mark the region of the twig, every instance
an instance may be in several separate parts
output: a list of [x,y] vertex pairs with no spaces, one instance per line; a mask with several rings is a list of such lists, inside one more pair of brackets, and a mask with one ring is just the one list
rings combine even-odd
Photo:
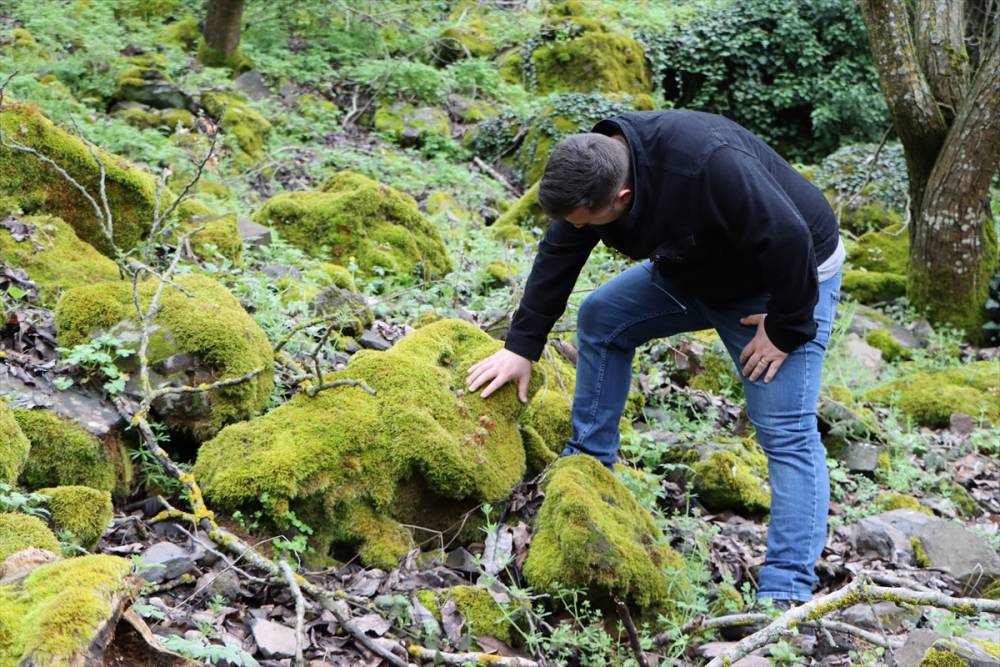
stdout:
[[521,196],[519,190],[508,181],[505,177],[479,157],[475,156],[473,159],[474,164],[497,181],[510,193],[516,196]]
[[614,601],[627,632],[632,650],[640,667],[649,667],[649,663],[643,650],[640,641],[639,636],[628,607],[624,600],[616,596]]
[[360,387],[367,393],[373,396],[377,395],[376,391],[363,381],[351,379],[341,379],[343,380],[329,381],[319,386],[314,389],[310,388],[307,393],[311,396],[315,396],[319,392],[324,390],[341,386],[347,386]]
[[161,387],[151,392],[151,401],[166,395],[189,393],[201,393],[214,390],[219,388],[231,386],[243,383],[255,377],[264,371],[264,367],[259,367],[241,376],[237,377],[220,380],[207,384],[203,384],[196,386],[190,386],[186,385]]
[[285,577],[285,579],[295,599],[296,622],[295,631],[296,638],[294,663],[295,667],[304,667],[305,663],[303,652],[303,646],[306,642],[306,638],[304,628],[304,618],[306,602],[301,590],[295,577],[294,573],[286,560],[281,560],[279,565]]
[[356,624],[350,614],[346,602],[339,600],[330,600],[329,597],[323,596],[320,601],[324,608],[332,612],[337,619],[339,624],[366,648],[382,658],[395,667],[408,667],[407,662],[368,636],[365,631]]
[[874,645],[883,647],[890,651],[900,648],[904,642],[900,641],[893,641],[888,638],[852,625],[840,621],[824,620],[821,623],[818,618],[817,621],[801,624],[806,626],[815,625],[823,629],[827,629],[845,634],[856,636]]
[[453,653],[431,649],[411,643],[407,648],[410,655],[421,660],[432,661],[436,664],[455,665],[464,665],[468,663],[494,665],[500,667],[540,667],[539,663],[533,660],[517,657],[503,657],[490,654],[467,652],[469,653]]

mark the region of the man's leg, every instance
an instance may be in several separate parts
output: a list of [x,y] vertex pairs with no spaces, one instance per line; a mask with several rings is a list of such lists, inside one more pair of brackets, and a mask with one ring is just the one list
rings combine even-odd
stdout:
[[[813,314],[819,328],[815,339],[793,351],[785,360],[771,382],[743,380],[749,418],[755,427],[758,441],[767,455],[771,494],[771,508],[766,559],[759,576],[759,597],[777,600],[810,600],[816,579],[814,568],[825,544],[829,501],[829,483],[825,452],[817,427],[816,408],[820,387],[822,365],[839,299],[841,277],[839,273],[819,285],[819,300]],[[719,309],[703,306],[705,313],[718,330],[742,377],[739,355],[757,329],[739,324],[739,317],[766,311],[767,294],[732,307]]]
[[619,424],[630,386],[632,360],[637,346],[652,339],[711,326],[694,300],[677,290],[658,274],[648,261],[633,266],[600,287],[585,299],[578,313],[577,328],[578,349],[575,392],[572,413],[573,436],[561,454],[589,453],[609,467],[614,463],[619,445]]

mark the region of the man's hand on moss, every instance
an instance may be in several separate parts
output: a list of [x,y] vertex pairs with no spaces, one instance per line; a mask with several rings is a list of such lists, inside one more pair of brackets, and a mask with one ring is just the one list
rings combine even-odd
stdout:
[[505,349],[500,349],[495,353],[471,366],[467,374],[466,383],[468,391],[475,391],[484,384],[490,382],[481,393],[481,398],[486,398],[509,381],[513,380],[517,382],[519,399],[524,403],[528,403],[528,390],[532,367],[532,362],[527,358]]

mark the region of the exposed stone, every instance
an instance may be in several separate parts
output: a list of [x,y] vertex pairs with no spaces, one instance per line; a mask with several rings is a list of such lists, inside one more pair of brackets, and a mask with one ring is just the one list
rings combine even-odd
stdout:
[[474,557],[468,550],[463,547],[459,547],[448,554],[446,563],[448,567],[454,569],[472,574],[478,574],[480,569],[476,562]]
[[997,657],[992,655],[976,642],[970,641],[962,637],[938,638],[925,654],[924,658],[928,665],[937,665],[943,663],[932,661],[935,656],[940,659],[942,654],[951,654],[957,658],[953,664],[961,664],[967,667],[997,667],[999,661]]
[[929,629],[914,629],[907,637],[903,646],[894,652],[895,667],[915,667],[919,666],[927,649],[931,647],[937,639],[942,638],[941,634]]
[[878,601],[870,604],[866,603],[857,604],[845,609],[842,613],[844,621],[850,624],[865,628],[877,630],[881,627],[892,633],[902,628],[906,620],[915,621],[919,620],[921,613],[918,607],[903,608],[890,601]]
[[196,589],[202,590],[207,597],[211,598],[218,595],[230,601],[238,599],[240,595],[240,579],[238,574],[231,570],[223,570],[219,572],[209,572],[203,575],[199,580]]
[[294,629],[265,619],[254,618],[250,622],[250,627],[254,640],[262,654],[266,658],[289,658],[295,655],[296,638]]
[[877,377],[881,370],[882,362],[882,352],[878,349],[870,345],[862,339],[857,334],[849,333],[845,340],[845,344],[846,356],[853,359],[862,370],[863,370],[873,379]]
[[257,100],[270,96],[270,91],[267,87],[262,76],[258,70],[250,70],[239,75],[233,82],[237,91],[250,99]]
[[871,472],[877,469],[878,465],[878,458],[881,451],[879,447],[865,443],[848,443],[840,457],[850,471],[859,472]]
[[271,228],[265,226],[246,218],[237,218],[237,231],[244,244],[254,247],[260,248],[269,246],[273,240]]
[[367,330],[358,339],[358,343],[364,348],[384,351],[389,349],[393,346],[389,341],[376,331],[372,330]]
[[170,542],[163,541],[153,545],[142,554],[144,564],[151,567],[146,568],[141,574],[146,580],[156,583],[173,580],[181,575],[191,571],[194,567],[194,563],[188,551],[181,547]]

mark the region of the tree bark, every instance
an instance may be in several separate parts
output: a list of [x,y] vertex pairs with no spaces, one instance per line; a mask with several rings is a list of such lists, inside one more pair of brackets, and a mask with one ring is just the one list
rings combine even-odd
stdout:
[[239,45],[242,15],[244,7],[244,0],[208,0],[206,20],[204,26],[204,36],[207,46],[227,58],[234,55]]
[[955,116],[963,98],[970,78],[969,56],[965,46],[965,17],[966,9],[964,0],[918,0],[915,17],[915,40],[920,65],[927,78],[930,92],[941,107],[946,120],[950,122]]

